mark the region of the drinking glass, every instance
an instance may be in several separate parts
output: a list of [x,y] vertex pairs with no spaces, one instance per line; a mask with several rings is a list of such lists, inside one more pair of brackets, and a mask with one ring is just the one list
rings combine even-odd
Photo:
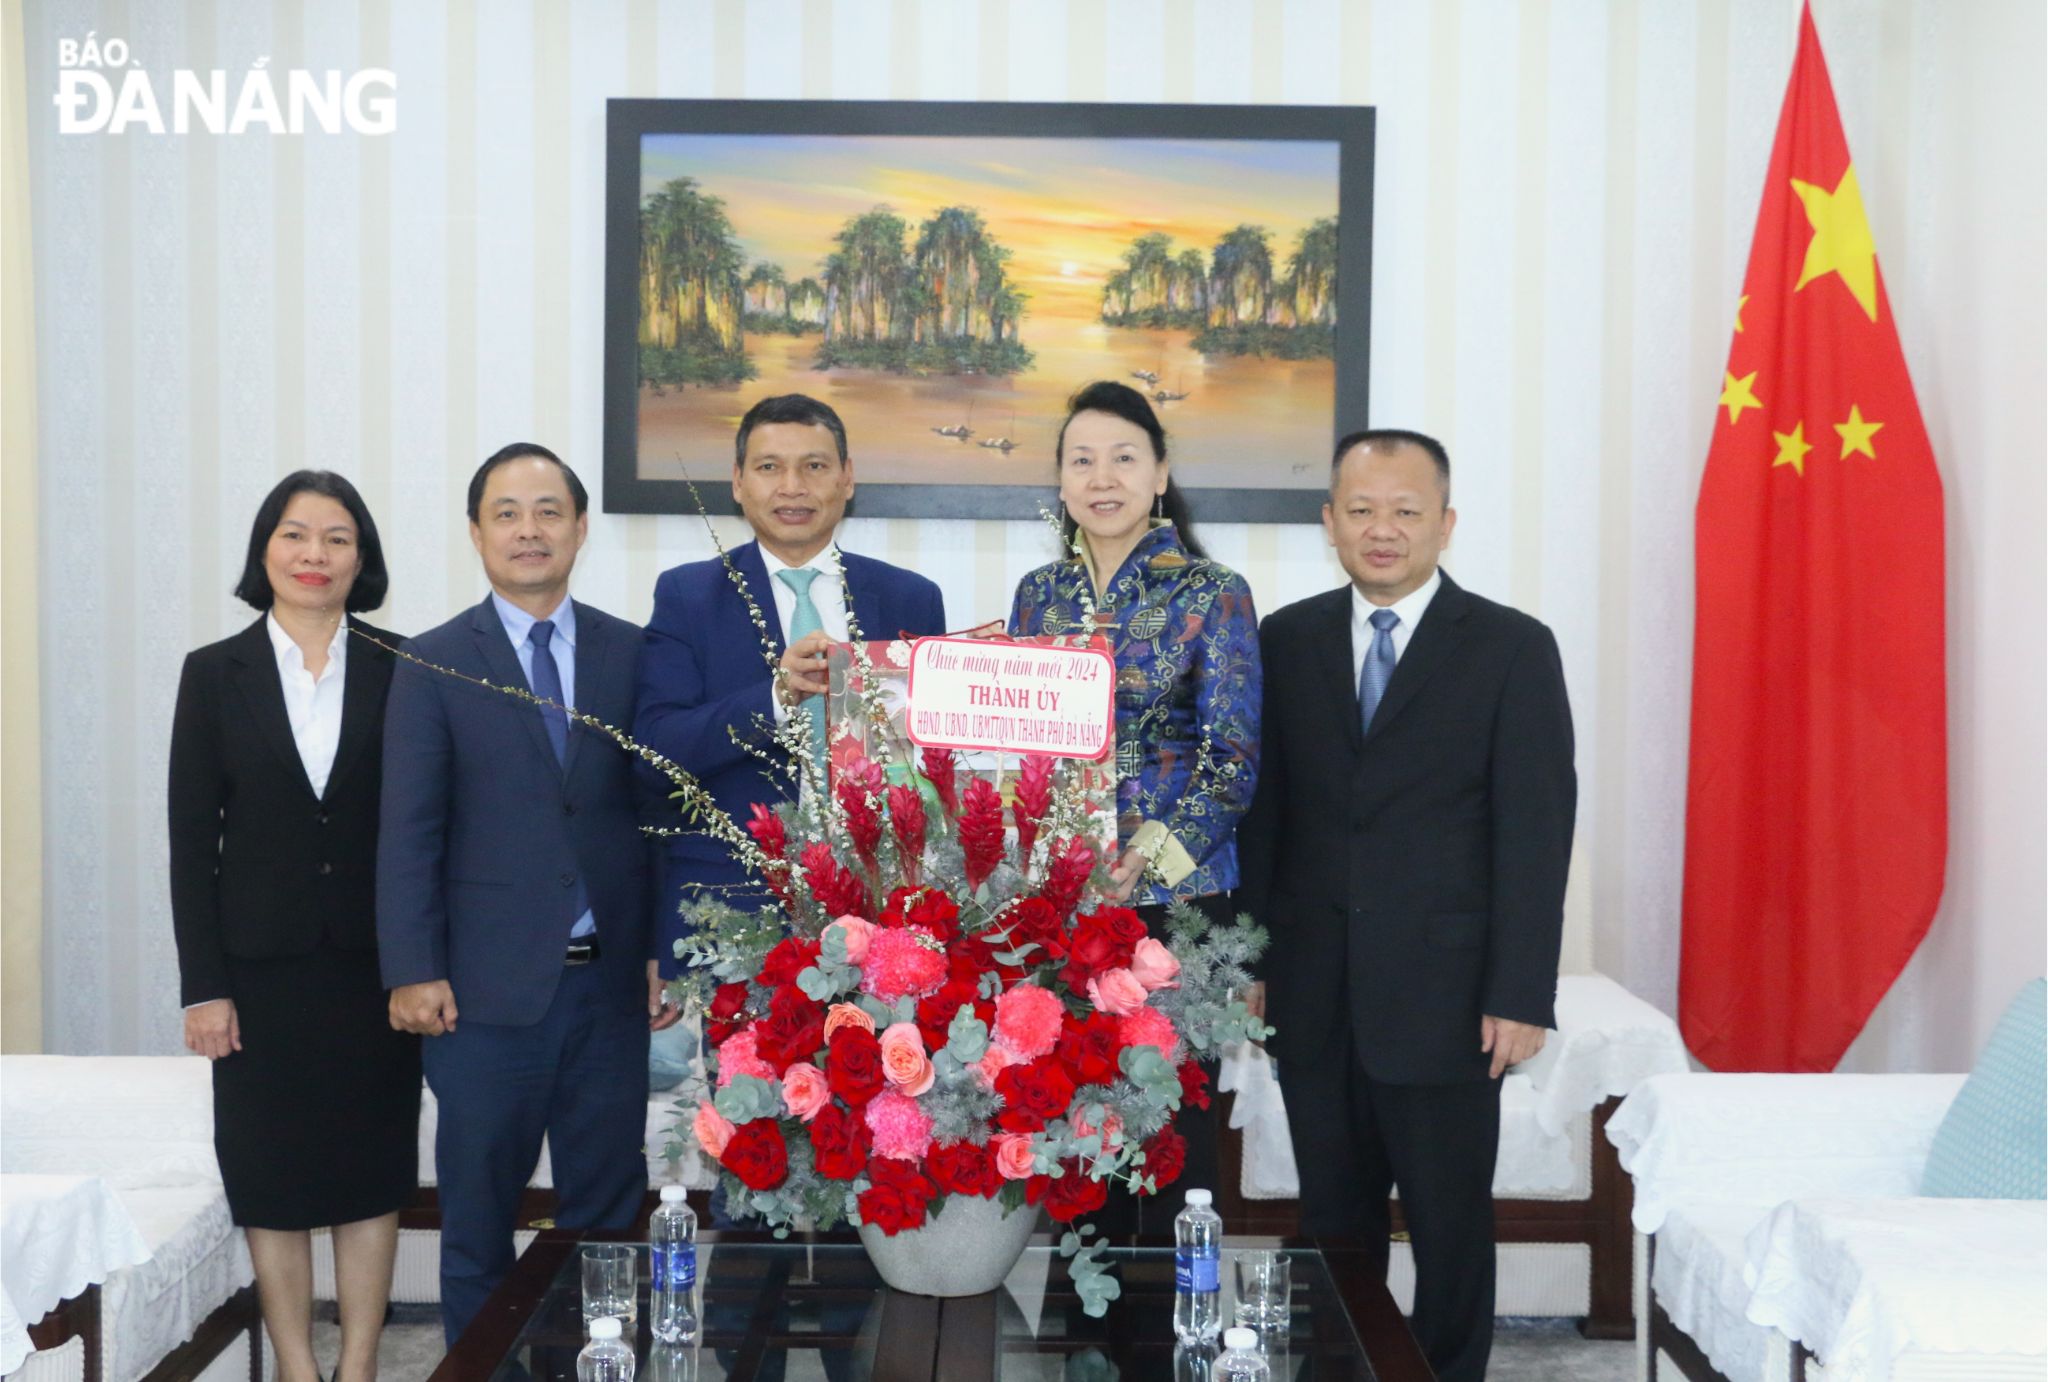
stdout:
[[1234,1320],[1237,1325],[1262,1331],[1283,1330],[1290,1324],[1291,1261],[1283,1252],[1269,1249],[1242,1250],[1235,1255],[1235,1282],[1236,1288]]
[[594,1244],[584,1246],[581,1263],[582,1293],[582,1313],[586,1326],[592,1320],[607,1316],[618,1318],[629,1333],[636,1313],[638,1252],[635,1246],[627,1244]]

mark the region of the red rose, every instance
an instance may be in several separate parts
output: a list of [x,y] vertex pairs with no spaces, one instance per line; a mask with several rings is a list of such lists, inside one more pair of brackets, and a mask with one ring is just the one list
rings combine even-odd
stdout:
[[809,1132],[816,1168],[820,1175],[831,1180],[852,1181],[866,1169],[870,1148],[870,1136],[864,1118],[836,1103],[829,1103],[810,1121]]
[[708,1009],[705,1036],[708,1045],[719,1046],[737,1030],[749,996],[749,986],[744,983],[722,984],[716,989]]
[[1074,1084],[1055,1060],[1041,1059],[1007,1067],[996,1076],[996,1090],[1006,1104],[997,1121],[1008,1132],[1033,1132],[1041,1130],[1047,1122],[1065,1115],[1074,1093]]
[[950,1025],[962,1006],[980,1008],[978,982],[972,978],[964,980],[956,977],[947,981],[936,993],[918,1001],[915,1018],[929,1050],[936,1051],[946,1046],[950,1036]]
[[1195,1059],[1191,1058],[1182,1062],[1177,1071],[1181,1086],[1182,1106],[1203,1109],[1210,1108],[1211,1100],[1208,1090],[1208,1077],[1206,1072]]
[[753,1190],[769,1190],[778,1187],[786,1178],[788,1166],[787,1148],[779,1124],[772,1118],[759,1118],[741,1125],[736,1129],[719,1158],[720,1163]]
[[926,1163],[929,1175],[940,1191],[982,1197],[994,1195],[1002,1186],[1002,1179],[988,1150],[969,1142],[960,1141],[935,1145],[927,1154]]
[[877,1226],[889,1235],[922,1226],[928,1205],[938,1191],[916,1163],[890,1158],[877,1158],[868,1169],[872,1187],[859,1193],[858,1204],[862,1222]]
[[1163,1187],[1178,1179],[1184,1169],[1187,1153],[1187,1142],[1170,1123],[1142,1145],[1145,1161],[1141,1172],[1153,1179],[1156,1185]]
[[793,988],[782,988],[777,991],[772,1001],[769,1015],[755,1025],[757,1056],[773,1065],[779,1077],[792,1063],[811,1061],[823,1044],[824,1007]]
[[1059,1222],[1070,1223],[1080,1217],[1098,1210],[1106,1203],[1108,1182],[1091,1178],[1082,1170],[1078,1161],[1062,1162],[1063,1173],[1060,1177],[1033,1176],[1027,1184],[1027,1202],[1043,1205],[1049,1216]]
[[1068,987],[1077,991],[1083,990],[1088,979],[1106,969],[1127,966],[1132,958],[1137,941],[1145,937],[1143,925],[1129,909],[1107,908],[1077,918],[1069,943],[1068,959],[1061,976]]
[[826,1069],[829,1085],[833,1093],[851,1107],[862,1107],[883,1087],[884,1079],[879,1041],[874,1033],[856,1026],[844,1026],[835,1031],[828,1046]]
[[765,957],[757,978],[763,984],[777,989],[792,986],[801,970],[816,964],[821,948],[818,942],[789,937],[776,945]]
[[1078,1085],[1107,1084],[1115,1080],[1120,1072],[1118,1061],[1122,1045],[1119,1020],[1111,1014],[1092,1011],[1083,1022],[1068,1017],[1054,1055]]
[[889,926],[924,926],[942,941],[950,944],[958,935],[958,906],[948,895],[936,889],[921,887],[904,887],[896,890],[891,896],[880,917],[881,924]]

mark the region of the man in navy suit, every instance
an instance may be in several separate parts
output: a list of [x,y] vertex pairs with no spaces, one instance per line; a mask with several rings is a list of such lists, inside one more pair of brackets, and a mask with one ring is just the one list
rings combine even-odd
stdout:
[[[377,887],[378,942],[393,1027],[425,1036],[423,1066],[440,1108],[435,1153],[442,1223],[441,1280],[444,1332],[451,1346],[511,1265],[517,1206],[547,1137],[562,1227],[629,1228],[647,1190],[643,1143],[648,1036],[680,1015],[663,1002],[652,956],[652,849],[638,827],[649,800],[634,776],[634,760],[605,736],[571,722],[562,705],[617,725],[631,717],[641,644],[633,625],[568,598],[569,577],[587,532],[587,492],[572,471],[546,448],[521,442],[498,451],[475,474],[468,493],[469,528],[493,590],[484,602],[407,644],[418,659],[495,684],[486,688],[403,660],[397,665],[386,715]],[[525,687],[552,707],[509,696],[497,686]]]
[[[867,640],[938,635],[946,630],[941,591],[922,575],[839,550],[833,537],[855,488],[844,424],[829,404],[794,394],[761,399],[746,412],[736,434],[733,494],[757,537],[729,554],[768,625],[785,678],[780,693],[743,599],[718,558],[678,566],[660,576],[645,640],[633,736],[698,777],[726,813],[744,824],[754,803],[773,803],[789,796],[792,782],[734,742],[732,730],[756,748],[771,751],[764,728],[798,714],[822,720],[827,648],[847,640],[853,627]],[[743,905],[764,900],[740,863],[707,835],[671,836],[659,927],[664,971],[673,973],[673,942],[682,932],[678,906],[696,888],[718,888]]]

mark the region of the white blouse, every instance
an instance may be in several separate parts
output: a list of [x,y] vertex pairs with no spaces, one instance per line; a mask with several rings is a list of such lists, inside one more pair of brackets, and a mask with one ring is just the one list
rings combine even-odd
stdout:
[[292,733],[303,765],[316,797],[323,796],[337,751],[343,716],[343,692],[348,634],[346,618],[338,626],[329,647],[326,664],[317,680],[307,670],[301,649],[271,614],[266,616],[266,625],[273,647]]

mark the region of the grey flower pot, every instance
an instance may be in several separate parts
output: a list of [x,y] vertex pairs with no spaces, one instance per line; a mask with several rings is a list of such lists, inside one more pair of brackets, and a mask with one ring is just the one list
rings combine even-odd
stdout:
[[1039,1218],[1039,1209],[1025,1205],[1006,1215],[999,1199],[949,1195],[941,1210],[921,1228],[888,1235],[876,1226],[861,1224],[857,1232],[885,1284],[902,1292],[935,1297],[959,1297],[992,1292],[1000,1286],[1027,1246]]

